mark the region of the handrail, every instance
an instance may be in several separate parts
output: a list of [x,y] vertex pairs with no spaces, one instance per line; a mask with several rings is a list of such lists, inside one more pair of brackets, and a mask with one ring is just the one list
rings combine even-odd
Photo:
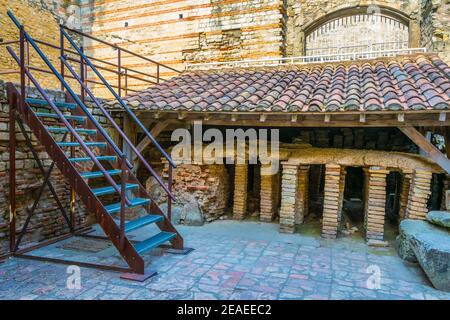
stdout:
[[132,149],[150,172],[155,178],[157,181],[171,198],[175,201],[175,198],[168,187],[166,187],[154,170],[148,163],[132,142],[129,139],[124,132],[120,128],[114,120],[106,109],[101,105],[93,94],[91,90],[85,85],[80,77],[64,57],[59,57],[63,63],[82,87],[85,92],[86,92],[94,103],[100,110],[113,126],[119,133],[124,140]]
[[114,90],[111,86],[87,57],[69,35],[68,35],[63,26],[61,26],[61,31],[66,38],[72,46],[78,53],[86,63],[103,83],[108,89],[111,93],[122,106],[126,111],[129,116],[133,119],[157,148],[161,153],[174,168],[177,166],[167,153],[166,153],[147,129],[136,116],[133,112],[126,104],[122,99]]
[[146,57],[119,46],[110,43],[104,40],[102,40],[93,36],[74,29],[72,29],[66,26],[61,25],[60,27],[69,31],[90,39],[101,43],[112,47],[116,49],[127,53],[140,58],[147,61],[168,69],[175,72],[179,73],[182,72],[178,70]]
[[[96,118],[90,113],[85,105],[77,95],[73,91],[61,75],[43,53],[28,33],[24,31],[24,35],[27,40],[32,46],[36,51],[52,72],[58,79],[76,102],[97,128],[119,156],[123,153],[115,144],[112,140],[107,134],[98,122]],[[8,14],[13,21],[19,29],[22,27],[11,11],[8,11]]]
[[[106,135],[106,139],[108,142],[112,141],[112,146],[117,148],[114,143],[104,131],[96,120],[88,111],[85,105],[81,101],[47,58],[40,49],[29,34],[24,29],[23,25],[21,25],[12,12],[8,10],[7,14],[21,32],[21,34],[25,39],[21,39],[21,43],[26,39],[28,43],[34,48],[41,58],[65,87],[72,97],[83,110],[101,133]],[[82,139],[50,98],[27,68],[22,69],[28,77],[33,83],[44,98],[61,120],[92,160],[99,168],[107,180],[112,186],[116,192],[120,193],[120,190],[110,175],[96,158],[90,149],[86,145]],[[7,49],[16,62],[21,65],[20,60],[9,45]],[[126,200],[127,205],[132,205],[128,198]],[[118,154],[121,155],[123,151],[119,150]],[[26,84],[22,83],[23,87]],[[25,97],[21,98],[25,100]]]
[[[128,79],[134,79],[140,82],[154,84],[159,83],[162,79],[160,75],[159,68],[162,67],[175,71],[179,73],[179,71],[163,64],[157,62],[125,49],[119,48],[118,50],[123,50],[131,56],[135,56],[150,62],[158,64],[156,74],[137,70],[136,69],[119,64],[107,61],[104,59],[97,58],[91,55],[86,55],[89,59],[99,63],[93,64],[99,69],[107,71],[119,76],[119,80],[122,75],[125,79],[125,94],[129,91],[134,92],[138,92],[138,91],[131,89],[128,84]],[[76,51],[65,48],[61,45],[56,44],[37,39],[34,39],[35,43],[57,50],[63,51],[66,55],[68,53],[76,55],[78,54]],[[6,41],[0,42],[0,48],[10,44],[19,44],[19,40],[10,40]],[[10,74],[19,73],[19,70],[2,70],[0,74]],[[117,49],[118,47],[105,41],[90,36],[90,38],[97,41],[101,41],[115,49]],[[89,83],[96,84],[102,84],[102,83],[94,80],[86,79]],[[121,85],[112,85],[113,88],[117,88],[121,92]],[[104,67],[103,64],[110,67],[111,68]],[[68,57],[69,60],[74,58]],[[139,77],[140,74],[143,77]]]

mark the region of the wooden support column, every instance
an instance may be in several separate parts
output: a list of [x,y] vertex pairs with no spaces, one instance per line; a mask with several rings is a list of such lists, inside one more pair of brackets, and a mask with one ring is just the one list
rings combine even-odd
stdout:
[[341,169],[341,165],[331,164],[326,164],[325,169],[325,176],[324,199],[323,219],[322,232],[322,237],[327,238],[337,238],[338,224],[339,196],[339,186]]
[[274,218],[277,202],[277,194],[279,190],[277,186],[278,182],[277,175],[272,173],[272,165],[261,165],[260,198],[260,221],[267,222],[271,222]]
[[[132,122],[130,118],[127,114],[124,114],[123,119],[123,130],[125,134],[132,143],[135,144],[136,140],[136,124],[133,120]],[[130,146],[124,141],[122,143],[123,147],[122,149],[128,159],[129,159],[131,162],[134,157],[135,156]]]
[[233,217],[236,219],[243,219],[247,211],[247,202],[248,194],[247,190],[248,182],[248,164],[240,164],[235,166],[234,188],[233,207]]
[[280,223],[280,232],[293,233],[295,228],[296,201],[296,197],[298,185],[297,181],[298,177],[298,172],[297,174],[298,166],[295,164],[291,164],[286,162],[282,164],[282,170],[281,193]]
[[428,171],[417,170],[412,173],[410,189],[409,194],[408,201],[406,209],[405,218],[410,219],[414,219],[425,220],[426,216],[428,212],[427,205],[428,199],[431,193],[431,185],[432,173]]
[[367,204],[367,209],[365,213],[366,240],[383,240],[384,234],[385,209],[386,203],[386,178],[389,171],[381,167],[371,167],[368,169],[367,180],[367,196],[365,200]]
[[307,213],[308,205],[307,199],[308,195],[307,191],[308,191],[309,187],[308,183],[309,173],[309,166],[305,166],[301,165],[298,169],[297,186],[296,208],[295,219],[295,224],[302,224]]
[[410,188],[410,184],[412,175],[412,171],[408,171],[404,170],[402,173],[402,178],[400,195],[400,199],[399,216],[400,220],[403,220],[405,217],[409,194]]

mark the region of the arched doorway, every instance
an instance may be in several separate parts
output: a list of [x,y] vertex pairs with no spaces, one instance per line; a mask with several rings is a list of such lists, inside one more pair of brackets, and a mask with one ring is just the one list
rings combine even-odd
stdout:
[[310,56],[337,54],[343,54],[359,52],[369,52],[402,49],[410,47],[409,30],[409,22],[407,17],[399,13],[377,7],[360,7],[340,10],[319,19],[306,28],[305,33],[305,55]]

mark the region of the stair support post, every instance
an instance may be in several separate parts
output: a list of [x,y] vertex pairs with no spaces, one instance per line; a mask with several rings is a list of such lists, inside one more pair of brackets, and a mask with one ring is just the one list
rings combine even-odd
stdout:
[[17,104],[17,96],[13,95],[10,87],[12,84],[8,84],[9,116],[9,147],[9,163],[10,167],[9,182],[9,200],[10,204],[9,221],[9,247],[10,253],[14,252],[15,248],[16,234],[16,158],[16,146],[15,123],[15,115]]
[[[173,167],[171,163],[169,161],[168,176],[168,189],[172,194],[172,185],[173,171]],[[167,217],[170,222],[172,221],[172,201],[171,197],[168,197],[167,213]]]
[[128,168],[127,167],[126,159],[126,155],[122,154],[121,157],[121,168],[122,172],[121,179],[121,198],[120,219],[120,245],[123,249],[124,246],[125,238],[125,221],[126,199],[126,190],[127,172]]

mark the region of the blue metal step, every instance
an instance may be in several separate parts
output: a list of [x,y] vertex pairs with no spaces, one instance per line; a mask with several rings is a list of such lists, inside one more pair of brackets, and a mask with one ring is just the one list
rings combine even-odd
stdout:
[[[116,156],[99,156],[95,158],[100,161],[116,161]],[[69,158],[69,161],[74,162],[82,162],[91,161],[93,160],[89,157],[83,157],[79,158]]]
[[[91,172],[85,172],[80,174],[83,178],[88,179],[103,177],[104,175],[102,171],[95,171]],[[107,170],[107,171],[110,176],[119,175],[122,171],[119,169],[115,169],[117,170]]]
[[[58,115],[54,113],[40,112],[35,112],[36,116],[44,118],[52,118],[59,119]],[[81,123],[86,121],[86,117],[82,116],[76,116],[68,115],[64,115],[64,117],[68,120],[73,120],[77,122]]]
[[[94,195],[98,196],[110,194],[114,193],[117,191],[111,186],[105,186],[107,187],[103,187],[92,189]],[[125,189],[128,190],[138,188],[139,185],[137,184],[126,184]],[[118,189],[121,190],[121,186],[122,185],[118,184]]]
[[163,231],[150,238],[143,241],[134,245],[135,248],[138,253],[141,254],[158,246],[170,240],[176,236],[176,233],[166,232]]
[[[131,206],[126,206],[127,208],[132,207],[148,204],[151,201],[148,199],[139,198],[135,198],[130,200],[131,204]],[[108,205],[105,206],[105,208],[109,214],[112,214],[120,211],[121,203],[119,202],[120,203],[115,203]]]
[[[69,131],[70,130],[66,127],[47,127],[47,129],[49,132],[58,133],[64,133]],[[93,129],[91,129],[75,128],[75,131],[80,134],[84,134],[95,135],[97,134],[97,130]]]
[[[48,102],[45,100],[31,98],[27,98],[26,101],[29,104],[33,106],[49,106]],[[75,109],[77,106],[77,104],[73,103],[61,102],[53,101],[55,105],[59,108],[70,109]]]
[[150,224],[164,220],[163,219],[163,217],[159,215],[147,215],[132,221],[127,222],[125,225],[125,232],[130,232]]
[[[77,142],[57,142],[57,144],[61,147],[79,147],[81,143]],[[107,144],[104,142],[85,142],[86,146],[90,147],[94,147],[105,148]]]

